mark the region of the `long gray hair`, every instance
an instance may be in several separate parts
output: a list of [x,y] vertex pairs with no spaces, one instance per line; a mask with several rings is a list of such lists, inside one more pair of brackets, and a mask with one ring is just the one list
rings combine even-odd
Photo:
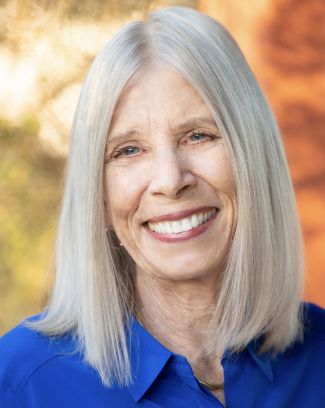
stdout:
[[103,178],[104,170],[104,155],[110,123],[118,98],[129,80],[154,62],[160,61],[177,69],[196,89],[208,106],[220,130],[230,157],[235,177],[238,203],[238,221],[210,328],[213,340],[206,347],[208,355],[224,349],[241,350],[255,337],[263,335],[263,350],[282,351],[301,334],[300,310],[303,276],[302,242],[293,189],[284,152],[276,122],[262,92],[237,45],[225,28],[210,17],[189,8],[171,7],[151,13],[146,21],[132,22],[120,29],[94,61],[84,84],[73,122],[66,184],[56,246],[56,281],[44,316],[40,321],[32,323],[32,327],[48,335],[59,335],[72,331],[77,337],[86,359],[98,372],[104,384],[109,385],[116,381],[121,385],[129,384],[132,379],[131,367],[127,347],[127,316],[133,312],[135,303],[134,290],[135,265],[126,251],[119,248],[113,231],[105,231]]

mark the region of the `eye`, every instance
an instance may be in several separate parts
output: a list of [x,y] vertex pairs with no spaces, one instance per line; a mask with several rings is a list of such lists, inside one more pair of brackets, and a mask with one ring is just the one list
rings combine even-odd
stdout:
[[125,147],[118,149],[113,153],[113,158],[117,158],[121,156],[132,156],[136,155],[139,151],[140,150],[138,147],[134,146],[125,146]]
[[209,134],[204,132],[198,131],[194,131],[196,132],[192,132],[189,136],[190,141],[194,142],[191,144],[201,143],[199,142],[204,141],[208,139],[213,140],[217,138],[217,136],[212,134]]

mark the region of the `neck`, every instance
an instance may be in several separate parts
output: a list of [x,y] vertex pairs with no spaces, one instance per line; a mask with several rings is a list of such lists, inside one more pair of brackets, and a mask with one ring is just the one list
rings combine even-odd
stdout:
[[[179,282],[162,280],[138,270],[137,273],[136,286],[138,301],[137,317],[139,321],[157,340],[171,351],[185,357],[191,366],[195,376],[224,403],[224,396],[222,386],[224,380],[223,369],[221,363],[221,356],[208,357],[202,346],[208,340],[209,324],[214,312],[217,290],[217,282],[205,281],[195,281]],[[209,384],[221,384],[216,389],[214,385],[211,389]]]
[[202,345],[207,338],[209,324],[213,314],[214,310],[217,288],[217,282],[192,280],[194,281],[179,282],[162,280],[151,276],[142,271],[138,271],[136,284],[137,288],[138,304],[138,317],[142,325],[171,351],[184,356],[190,361],[199,360],[203,358]]

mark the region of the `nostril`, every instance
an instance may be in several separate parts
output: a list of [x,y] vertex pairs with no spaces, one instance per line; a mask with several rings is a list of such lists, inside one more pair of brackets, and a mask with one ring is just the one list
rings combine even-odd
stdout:
[[175,197],[175,198],[179,198],[181,195],[182,197],[182,195],[187,188],[187,186],[185,186],[183,187],[176,192]]

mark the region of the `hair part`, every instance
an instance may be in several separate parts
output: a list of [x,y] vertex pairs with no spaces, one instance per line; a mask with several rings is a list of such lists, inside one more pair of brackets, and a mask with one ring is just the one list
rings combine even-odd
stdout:
[[135,264],[126,251],[120,248],[114,232],[105,230],[104,207],[104,156],[111,119],[118,99],[128,83],[155,62],[163,63],[178,70],[194,87],[208,106],[224,139],[234,172],[238,203],[238,221],[210,327],[211,341],[201,346],[207,354],[214,355],[225,348],[235,351],[241,350],[254,338],[263,336],[263,351],[281,352],[302,335],[300,313],[303,276],[303,258],[302,241],[293,188],[277,124],[262,92],[237,45],[225,28],[209,16],[185,7],[171,7],[150,13],[147,21],[131,22],[119,30],[93,62],[81,92],[72,127],[66,182],[56,245],[56,280],[49,303],[41,320],[27,324],[47,335],[62,335],[68,332],[74,333],[85,356],[85,360],[97,370],[104,384],[111,386],[114,382],[127,386],[132,380],[132,369],[128,353],[128,317],[135,311]]

